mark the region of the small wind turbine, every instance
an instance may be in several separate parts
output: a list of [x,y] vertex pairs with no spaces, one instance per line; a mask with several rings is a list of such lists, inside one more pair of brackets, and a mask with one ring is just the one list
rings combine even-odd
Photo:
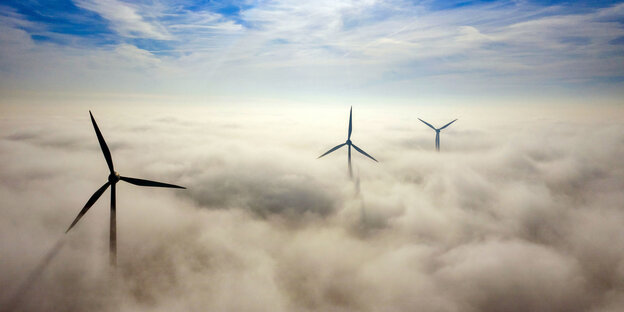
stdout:
[[109,246],[110,254],[110,264],[114,266],[116,265],[116,211],[116,183],[121,180],[133,184],[141,186],[159,187],[176,188],[185,189],[185,187],[175,185],[152,181],[134,178],[120,176],[114,169],[111,154],[107,145],[101,133],[91,112],[89,112],[99,143],[107,163],[110,173],[108,177],[108,181],[93,194],[66,231],[67,234],[81,218],[99,198],[110,185],[111,189],[111,199],[110,230],[110,242]]
[[350,139],[352,131],[352,106],[350,110],[349,124],[348,133],[348,137],[346,142],[342,144],[339,144],[317,158],[320,158],[340,148],[345,145],[348,145],[348,160],[349,174],[350,178],[353,178],[351,160],[351,147],[352,147],[357,151],[373,160],[377,162],[377,160],[365,152],[354,144],[352,142]]
[[444,129],[457,120],[457,119],[454,120],[450,122],[442,127],[437,129],[433,126],[430,124],[419,118],[418,118],[420,121],[424,123],[430,127],[435,131],[436,131],[435,146],[437,151],[441,150],[440,149],[440,132],[443,128]]

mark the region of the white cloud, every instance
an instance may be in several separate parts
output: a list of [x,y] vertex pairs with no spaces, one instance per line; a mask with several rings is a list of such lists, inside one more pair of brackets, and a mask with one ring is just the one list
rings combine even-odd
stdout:
[[[68,242],[32,287],[19,308],[31,311],[46,311],[52,308],[98,311],[244,310],[253,311],[405,311],[417,306],[431,311],[594,311],[622,309],[624,244],[623,203],[624,172],[619,170],[624,151],[621,107],[608,113],[616,119],[604,121],[605,113],[586,106],[575,119],[571,110],[535,111],[470,106],[443,111],[410,107],[354,107],[354,142],[381,161],[377,164],[357,154],[352,158],[361,178],[361,197],[354,196],[354,188],[347,178],[346,150],[316,160],[317,156],[345,136],[349,109],[249,106],[170,106],[114,107],[89,103],[121,174],[185,185],[187,190],[143,188],[123,183],[117,187],[119,250],[118,284],[114,291],[107,287],[108,192],[99,200],[68,237]],[[0,118],[0,249],[5,251],[0,266],[0,302],[4,303],[70,223],[87,199],[106,179],[108,173],[85,107],[55,106],[47,112],[40,106],[9,113]],[[438,125],[453,115],[461,118],[441,135],[442,152],[434,152],[434,133],[415,118],[419,116]]]
[[171,31],[180,30],[190,31],[187,33],[182,33],[181,35],[187,34],[189,37],[179,39],[184,40],[190,40],[192,36],[196,36],[200,34],[191,32],[193,31],[209,30],[227,32],[239,32],[244,29],[242,25],[238,24],[231,20],[227,20],[220,14],[204,11],[196,11],[184,10],[173,15],[176,16],[175,22],[166,25]]
[[127,44],[122,44],[115,47],[115,53],[122,57],[130,64],[134,64],[140,66],[151,66],[160,64],[161,60],[156,57],[151,53],[145,50],[140,49],[135,46]]
[[95,1],[89,0],[76,0],[75,4],[81,8],[93,11],[97,13],[110,22],[114,30],[118,32],[121,36],[128,37],[148,38],[165,40],[171,38],[166,29],[156,21],[147,21],[141,16],[137,7],[121,1],[115,0],[99,0]]
[[[565,6],[541,7],[526,3],[478,5],[430,12],[425,5],[394,1],[330,1],[326,3],[303,3],[295,1],[279,1],[263,2],[242,11],[236,19],[209,11],[183,9],[173,4],[133,5],[127,3],[81,1],[81,7],[99,12],[123,38],[116,45],[128,47],[123,39],[138,37],[158,40],[169,39],[164,43],[139,47],[152,54],[142,60],[154,65],[149,76],[136,75],[135,67],[124,68],[125,64],[106,55],[115,46],[56,46],[52,43],[33,42],[25,36],[19,44],[9,40],[3,46],[35,45],[16,57],[8,50],[4,59],[17,58],[6,65],[22,76],[36,76],[51,83],[38,82],[42,89],[49,85],[59,86],[56,72],[59,62],[90,63],[89,67],[79,66],[64,69],[68,78],[66,82],[68,89],[99,68],[105,72],[119,71],[118,76],[132,76],[138,88],[172,94],[270,96],[310,96],[316,94],[339,97],[357,94],[367,97],[383,97],[390,94],[408,99],[426,93],[432,96],[451,94],[478,96],[485,93],[520,94],[527,89],[550,95],[566,93],[575,98],[580,89],[587,95],[617,97],[618,80],[624,72],[623,45],[610,44],[613,40],[624,36],[624,31],[617,22],[621,5],[573,14]],[[106,91],[129,87],[127,79],[107,79],[98,83]],[[22,31],[14,16],[8,25],[10,34]],[[40,70],[33,70],[31,64],[45,64]],[[26,85],[27,79],[17,83],[15,79],[9,83]],[[87,79],[90,85],[98,77]]]

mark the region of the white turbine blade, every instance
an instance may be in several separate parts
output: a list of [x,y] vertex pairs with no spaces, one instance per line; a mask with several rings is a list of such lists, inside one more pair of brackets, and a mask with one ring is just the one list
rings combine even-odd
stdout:
[[352,108],[351,106],[350,113],[349,122],[348,135],[348,139],[350,139],[352,131]]
[[347,144],[345,143],[338,145],[328,151],[317,158],[317,159],[322,157],[336,150],[345,145]]
[[440,128],[439,130],[441,130],[447,127],[457,120],[458,119],[456,119],[452,121]]
[[419,118],[418,118],[419,120],[427,125],[434,130],[438,130],[430,124]]
[[364,155],[377,162],[379,162],[376,159],[369,155],[361,149],[356,146],[357,145],[351,144],[356,150]]
[[158,187],[172,188],[176,188],[185,189],[185,187],[180,186],[171,184],[154,181],[147,180],[134,178],[126,177],[121,176],[120,179],[129,183],[141,186]]
[[83,216],[93,205],[101,196],[105,191],[111,184],[110,182],[107,182],[99,188],[89,199],[77,216],[66,231],[65,233],[69,232]]

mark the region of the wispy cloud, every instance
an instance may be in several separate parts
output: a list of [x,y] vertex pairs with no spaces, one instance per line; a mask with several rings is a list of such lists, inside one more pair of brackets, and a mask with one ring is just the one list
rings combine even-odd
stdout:
[[[26,71],[28,59],[36,56],[52,64],[60,51],[82,51],[64,56],[78,55],[75,63],[88,62],[92,68],[111,68],[110,58],[101,61],[102,52],[124,49],[131,45],[150,54],[160,63],[152,77],[167,83],[169,93],[183,88],[199,95],[210,85],[211,93],[260,95],[292,93],[338,95],[347,93],[372,95],[395,94],[406,97],[422,94],[479,94],[486,92],[517,94],[531,87],[546,93],[562,93],[574,94],[580,90],[614,96],[621,85],[620,78],[624,76],[624,45],[617,44],[624,36],[624,29],[621,25],[624,4],[594,7],[570,4],[544,5],[534,2],[492,3],[488,2],[460,5],[440,5],[436,2],[378,1],[328,1],[324,2],[276,1],[253,3],[234,3],[220,6],[182,2],[167,2],[130,4],[119,0],[98,1],[78,0],[75,4],[86,12],[95,12],[105,20],[115,35],[62,33],[43,20],[31,20],[29,13],[3,13],[3,25],[13,37],[4,39],[3,45],[34,45],[20,57],[24,61],[7,64],[14,72]],[[88,38],[106,35],[106,41],[86,42],[67,38]],[[64,40],[45,41],[34,35],[34,29],[48,37],[56,37]],[[100,84],[114,91],[115,81],[104,81]],[[31,35],[15,41],[22,30]],[[7,49],[2,58],[16,58]],[[38,76],[55,77],[52,72]],[[77,67],[76,76],[85,75]],[[139,78],[137,85],[147,85]]]
[[116,0],[76,0],[75,4],[80,7],[87,10],[93,11],[99,14],[110,22],[112,26],[120,35],[128,37],[143,37],[157,39],[170,39],[170,36],[165,28],[155,20],[148,21],[139,13],[139,8],[131,4]]

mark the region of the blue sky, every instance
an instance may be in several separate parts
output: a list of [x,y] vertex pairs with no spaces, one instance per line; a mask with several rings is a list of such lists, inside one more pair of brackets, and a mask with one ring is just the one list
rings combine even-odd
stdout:
[[426,101],[517,101],[521,99],[564,102],[570,100],[621,103],[624,86],[624,4],[620,1],[375,1],[172,1],[69,0],[65,1],[4,1],[0,6],[0,90],[6,98],[70,94],[74,96],[133,96],[173,98],[181,97],[200,102],[215,97],[234,100],[254,98],[338,102],[353,100],[411,102]]

